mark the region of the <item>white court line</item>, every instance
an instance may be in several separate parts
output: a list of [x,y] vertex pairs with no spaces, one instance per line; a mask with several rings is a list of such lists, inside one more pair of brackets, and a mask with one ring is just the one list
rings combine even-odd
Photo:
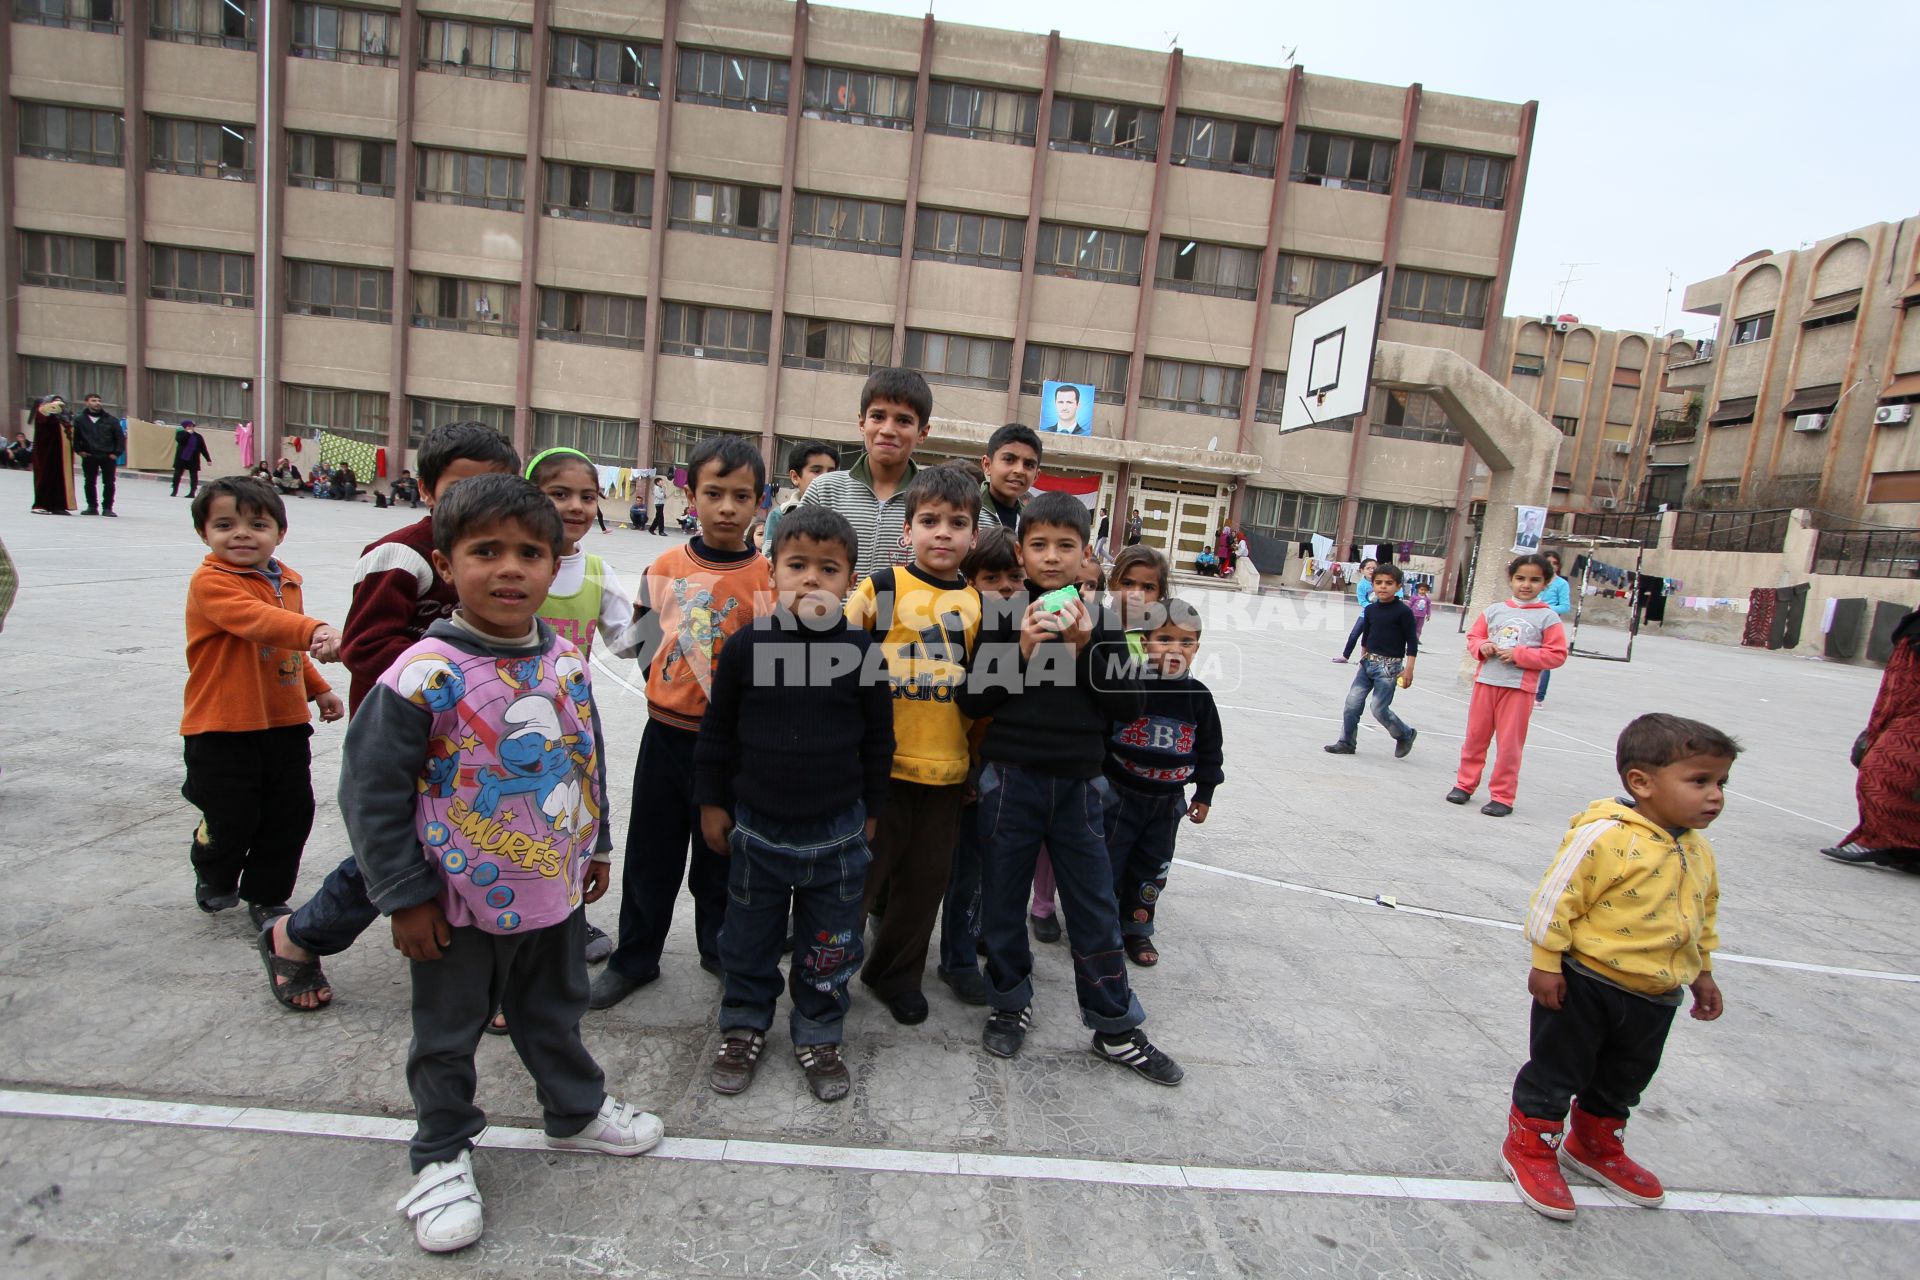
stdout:
[[[668,1137],[650,1154],[650,1158],[705,1163],[744,1163],[808,1169],[832,1169],[1217,1191],[1519,1206],[1515,1189],[1503,1181],[1207,1166],[1008,1154],[981,1154],[912,1149],[854,1147],[768,1141]],[[410,1140],[412,1121],[338,1113],[304,1112],[0,1089],[0,1116],[118,1123],[400,1143]],[[1771,1195],[1709,1191],[1668,1191],[1665,1207],[1682,1212],[1859,1221],[1920,1222],[1920,1199]],[[476,1144],[493,1149],[546,1150],[542,1134],[532,1129],[490,1126]],[[1582,1185],[1571,1188],[1577,1205],[1590,1209],[1635,1208],[1599,1189]]]
[[[1219,710],[1245,712],[1303,719],[1336,724],[1342,723],[1342,717],[1317,714],[1290,712],[1275,709],[1226,704],[1215,704]],[[1611,758],[1612,752],[1589,751],[1532,743],[1532,749]],[[1423,737],[1443,737],[1462,741],[1465,734],[1424,728],[1419,730]],[[1359,728],[1370,733],[1385,733],[1374,724],[1363,722]]]
[[[1522,931],[1522,926],[1517,922],[1408,904],[1389,904],[1376,897],[1282,880],[1176,857],[1173,864],[1214,875],[1360,905],[1381,907],[1400,914],[1447,920],[1513,931]],[[1713,960],[1835,976],[1864,978],[1906,983],[1920,983],[1920,974],[1874,970],[1716,952]]]

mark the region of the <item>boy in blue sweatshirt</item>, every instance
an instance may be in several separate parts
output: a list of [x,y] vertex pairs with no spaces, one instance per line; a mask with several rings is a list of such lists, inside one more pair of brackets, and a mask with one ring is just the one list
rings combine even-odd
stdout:
[[1397,595],[1404,580],[1403,572],[1392,563],[1379,563],[1372,571],[1373,601],[1363,611],[1357,630],[1362,638],[1362,659],[1343,706],[1343,729],[1339,740],[1323,748],[1330,754],[1355,754],[1360,716],[1371,696],[1373,715],[1395,741],[1395,758],[1404,758],[1412,749],[1418,732],[1393,713],[1390,706],[1397,688],[1411,688],[1419,643],[1414,611]]
[[[1182,817],[1197,825],[1206,822],[1215,788],[1224,780],[1221,725],[1210,689],[1190,673],[1202,629],[1200,613],[1186,600],[1173,598],[1154,606],[1144,634],[1143,715],[1112,725],[1103,772],[1115,795],[1106,812],[1105,836],[1115,884],[1122,938],[1128,958],[1144,968],[1158,963],[1159,953],[1152,943],[1156,905],[1164,891]],[[1185,795],[1189,783],[1195,787],[1191,805]]]
[[1007,1059],[1017,1055],[1031,1021],[1032,963],[1025,915],[1039,849],[1046,844],[1063,898],[1081,1016],[1094,1033],[1092,1051],[1162,1085],[1177,1085],[1185,1073],[1140,1030],[1145,1016],[1128,983],[1109,859],[1101,835],[1111,787],[1102,771],[1108,725],[1139,718],[1143,704],[1132,657],[1122,634],[1082,601],[1074,588],[1085,559],[1090,523],[1088,510],[1072,495],[1042,492],[1023,508],[1016,538],[1026,589],[1009,600],[990,604],[958,703],[963,715],[993,718],[980,745],[984,766],[978,786],[982,869],[982,937],[986,944],[989,1017],[981,1039],[988,1052]]

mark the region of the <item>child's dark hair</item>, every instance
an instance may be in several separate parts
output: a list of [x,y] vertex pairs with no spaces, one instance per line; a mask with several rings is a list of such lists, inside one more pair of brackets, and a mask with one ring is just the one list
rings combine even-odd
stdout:
[[1431,592],[1431,584],[1423,580],[1416,585],[1416,594],[1420,592]]
[[435,508],[431,521],[435,550],[450,558],[457,543],[480,529],[513,519],[552,548],[557,559],[562,554],[565,540],[564,528],[555,505],[531,482],[516,475],[489,474],[467,478],[451,488]]
[[1510,580],[1522,567],[1531,566],[1538,568],[1543,576],[1543,582],[1551,582],[1556,575],[1550,563],[1544,555],[1536,552],[1520,555],[1513,559],[1507,567],[1506,575]]
[[1194,633],[1197,637],[1202,631],[1202,619],[1199,609],[1191,602],[1179,597],[1170,597],[1148,607],[1148,624],[1146,630],[1150,632],[1163,626],[1170,626]]
[[1088,509],[1074,496],[1063,492],[1041,491],[1024,505],[1019,519],[1018,538],[1023,541],[1028,531],[1035,525],[1053,525],[1074,530],[1084,544],[1088,540],[1090,533],[1090,519]]
[[904,517],[910,523],[919,508],[933,502],[941,502],[968,513],[971,521],[978,525],[980,508],[980,492],[978,484],[956,468],[934,466],[920,469],[904,491]]
[[508,439],[490,426],[478,421],[459,421],[439,425],[430,430],[417,453],[418,480],[424,490],[434,492],[442,475],[453,462],[462,459],[497,464],[505,470],[517,474],[521,468],[519,456]]
[[597,487],[598,476],[595,465],[589,457],[579,450],[568,447],[557,447],[540,452],[526,468],[526,479],[537,487],[542,486],[551,477],[568,465],[581,465],[594,473]]
[[1123,547],[1114,557],[1111,566],[1110,580],[1116,587],[1129,569],[1144,566],[1153,572],[1157,594],[1164,599],[1170,590],[1170,567],[1167,559],[1158,549],[1142,544]]
[[837,469],[840,463],[840,456],[837,448],[827,443],[815,440],[808,440],[794,444],[790,449],[787,456],[787,469],[790,474],[803,472],[811,459],[819,455],[825,455],[832,460],[833,466]]
[[1091,584],[1080,584],[1090,586],[1096,592],[1104,593],[1107,585],[1107,577],[1103,568],[1098,559],[1089,556],[1084,558],[1079,570],[1079,574],[1084,574],[1090,565],[1093,571],[1093,578]]
[[1664,713],[1651,713],[1637,717],[1622,730],[1616,745],[1616,769],[1624,786],[1629,769],[1656,769],[1695,755],[1733,760],[1741,753],[1742,747],[1727,734],[1702,722]]
[[718,463],[717,475],[726,475],[745,467],[751,470],[756,491],[763,489],[766,482],[766,466],[759,449],[744,436],[730,433],[707,437],[697,445],[687,465],[687,488],[697,489],[703,469],[710,463]]
[[961,575],[971,582],[980,574],[990,572],[1019,572],[1020,565],[1014,540],[1007,530],[998,526],[980,529],[974,545],[960,565]]
[[233,500],[236,514],[260,513],[270,515],[283,535],[288,527],[286,508],[278,492],[269,484],[248,477],[234,476],[214,479],[202,485],[192,502],[190,512],[196,530],[204,533],[213,501],[220,496],[228,496]]
[[924,433],[930,421],[933,403],[931,390],[925,378],[916,371],[897,367],[877,370],[866,380],[860,396],[860,412],[862,419],[875,399],[886,399],[905,404],[915,412],[919,420],[919,426]]
[[823,505],[803,504],[782,516],[776,528],[772,557],[777,565],[780,551],[793,539],[806,538],[818,542],[838,542],[846,552],[848,570],[852,570],[858,556],[858,537],[850,521],[841,513]]
[[1400,567],[1390,562],[1377,562],[1368,577],[1388,576],[1398,585],[1403,585],[1405,580],[1404,572]]
[[1038,434],[1031,428],[1021,422],[1010,422],[996,429],[990,436],[985,450],[986,456],[990,458],[997,454],[1004,445],[1011,444],[1024,445],[1032,449],[1037,460],[1043,456],[1043,448]]

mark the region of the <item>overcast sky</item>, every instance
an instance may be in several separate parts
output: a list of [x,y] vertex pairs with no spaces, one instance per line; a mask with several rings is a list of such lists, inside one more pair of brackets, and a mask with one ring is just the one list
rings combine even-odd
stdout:
[[[936,0],[940,19],[1162,50],[1176,38],[1188,55],[1282,66],[1291,57],[1312,72],[1513,102],[1537,99],[1541,107],[1507,312],[1569,312],[1606,327],[1711,333],[1713,320],[1680,312],[1685,285],[1719,274],[1755,249],[1787,250],[1852,228],[1920,213],[1920,176],[1912,86],[1920,40],[1920,4],[1913,0],[1825,0],[1588,5],[1351,0],[1311,5],[1264,0],[1184,0],[1170,4],[1089,0]],[[919,16],[926,0],[837,0],[853,7]]]

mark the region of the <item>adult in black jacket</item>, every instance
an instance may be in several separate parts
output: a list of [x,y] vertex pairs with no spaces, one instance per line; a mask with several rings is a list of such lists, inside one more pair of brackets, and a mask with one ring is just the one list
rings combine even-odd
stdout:
[[172,469],[172,486],[170,496],[177,496],[179,483],[184,472],[189,478],[188,498],[192,498],[197,490],[199,468],[209,452],[204,438],[197,431],[193,420],[187,419],[182,421],[175,435],[175,452]]
[[[90,393],[84,397],[84,407],[73,423],[73,447],[81,458],[86,505],[82,514],[114,516],[118,458],[125,448],[126,434],[119,420],[105,410],[102,399],[98,394]],[[97,487],[105,491],[97,495]]]

